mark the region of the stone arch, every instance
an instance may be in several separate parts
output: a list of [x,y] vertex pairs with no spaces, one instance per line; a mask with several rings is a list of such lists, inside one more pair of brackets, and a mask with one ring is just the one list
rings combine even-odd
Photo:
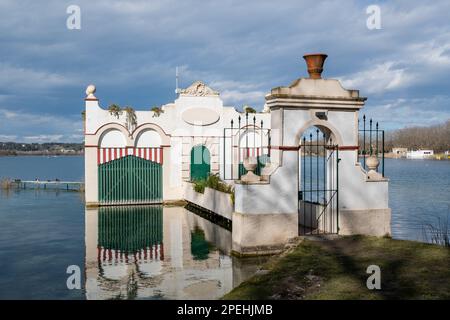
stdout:
[[162,143],[162,140],[160,135],[156,130],[152,129],[145,129],[140,131],[135,140],[135,146],[138,147],[160,147]]
[[135,128],[135,129],[132,134],[132,136],[135,141],[136,145],[137,145],[139,139],[141,134],[145,133],[145,131],[147,131],[151,130],[159,134],[161,141],[160,145],[170,145],[170,136],[165,133],[163,129],[159,126],[155,124],[151,123],[145,123]]
[[328,140],[331,137],[334,142],[332,144],[343,145],[343,140],[341,135],[337,129],[327,121],[315,119],[306,122],[297,132],[295,137],[295,141],[296,145],[300,145],[301,141],[301,138],[305,131],[311,127],[315,126],[319,128],[326,136]]
[[112,123],[103,126],[97,131],[95,135],[96,139],[95,144],[101,147],[125,147],[131,144],[130,138],[127,129],[119,124]]

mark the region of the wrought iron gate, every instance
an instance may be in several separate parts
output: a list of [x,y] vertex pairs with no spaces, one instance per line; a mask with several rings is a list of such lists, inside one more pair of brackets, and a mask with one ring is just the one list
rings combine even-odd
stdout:
[[98,185],[99,203],[103,205],[137,204],[162,203],[162,189],[163,185],[162,166],[162,148],[130,148],[131,151],[118,152],[117,150],[110,151],[111,149],[107,150],[102,157],[99,157],[98,174]]
[[310,132],[308,140],[305,136],[301,141],[300,152],[300,170],[299,214],[299,234],[335,234],[339,232],[339,199],[338,195],[339,177],[339,172],[338,168],[339,160],[339,153],[337,145],[333,145],[331,139],[327,140],[325,135],[320,136],[318,128],[314,135]]

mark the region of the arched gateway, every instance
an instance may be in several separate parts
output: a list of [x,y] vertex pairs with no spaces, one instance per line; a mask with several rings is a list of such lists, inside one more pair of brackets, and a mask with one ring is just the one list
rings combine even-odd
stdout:
[[[290,86],[273,88],[266,98],[266,106],[271,112],[271,134],[272,138],[270,164],[264,168],[261,180],[243,183],[238,181],[235,187],[235,212],[233,216],[233,229],[237,225],[238,231],[233,233],[234,250],[243,253],[252,253],[276,250],[278,245],[281,249],[288,239],[303,233],[320,232],[347,234],[359,233],[377,235],[390,234],[390,210],[388,206],[388,180],[378,173],[364,170],[358,160],[358,114],[366,99],[359,96],[359,91],[344,89],[338,80],[320,78],[326,55],[320,54],[304,55],[310,77],[297,79]],[[312,132],[304,134],[310,126],[315,126]],[[251,232],[256,224],[259,232]]]

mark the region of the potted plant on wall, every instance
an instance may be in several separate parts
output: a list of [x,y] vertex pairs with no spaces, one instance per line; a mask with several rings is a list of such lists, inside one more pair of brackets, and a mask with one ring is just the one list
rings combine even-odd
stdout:
[[155,106],[151,108],[151,111],[154,113],[152,117],[159,117],[163,112],[164,114],[164,109],[163,111],[162,107]]

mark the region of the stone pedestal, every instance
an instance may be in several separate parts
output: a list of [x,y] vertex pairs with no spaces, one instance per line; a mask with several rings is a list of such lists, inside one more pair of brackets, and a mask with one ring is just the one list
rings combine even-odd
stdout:
[[282,214],[278,213],[272,214],[263,214],[241,213],[233,212],[232,250],[233,254],[241,256],[264,255],[278,253],[282,251],[289,239],[298,236],[298,213],[288,214]]

